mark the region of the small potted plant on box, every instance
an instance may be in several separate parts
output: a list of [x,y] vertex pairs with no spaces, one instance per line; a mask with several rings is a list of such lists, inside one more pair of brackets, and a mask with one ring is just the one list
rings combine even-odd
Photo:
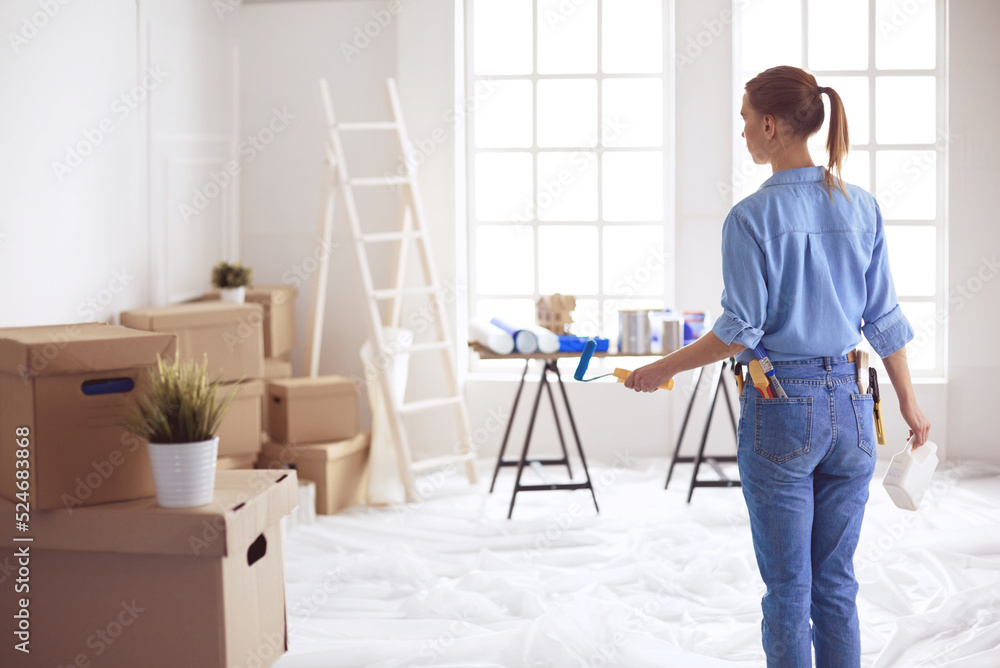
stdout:
[[137,395],[125,415],[125,429],[146,440],[153,473],[157,502],[161,507],[176,508],[194,507],[210,503],[213,497],[219,437],[214,435],[236,393],[238,383],[226,398],[218,398],[219,381],[206,381],[207,353],[202,365],[190,360],[181,363],[179,356],[168,362],[157,356],[157,369],[150,369],[151,387],[149,393]]
[[213,267],[211,280],[214,287],[220,290],[220,300],[237,303],[245,303],[245,291],[247,287],[252,287],[252,268],[243,266],[241,262],[231,264],[221,261]]

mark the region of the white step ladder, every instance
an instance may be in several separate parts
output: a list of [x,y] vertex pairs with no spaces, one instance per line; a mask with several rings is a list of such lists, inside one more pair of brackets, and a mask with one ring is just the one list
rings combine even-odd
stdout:
[[[339,192],[345,205],[366,296],[368,335],[377,347],[380,359],[392,359],[392,351],[387,348],[385,328],[400,326],[404,296],[425,295],[443,305],[441,290],[424,221],[422,203],[414,169],[405,157],[410,148],[395,82],[392,78],[387,79],[386,86],[391,122],[338,122],[335,117],[328,80],[320,78],[318,88],[329,134],[326,143],[318,235],[326,249],[330,247],[336,197]],[[435,319],[438,340],[413,344],[407,352],[439,351],[448,390],[448,396],[403,403],[403,397],[397,397],[389,373],[378,373],[378,380],[387,403],[385,407],[396,452],[396,458],[408,501],[419,501],[415,477],[419,474],[463,463],[470,483],[477,481],[474,463],[476,453],[470,437],[471,430],[464,400],[457,382],[454,344],[445,308],[439,308]],[[347,169],[341,137],[342,131],[392,131],[396,134],[400,159],[405,167],[404,176],[351,178]],[[404,417],[415,413],[447,409],[452,411],[456,420],[459,447],[457,453],[414,461]],[[391,232],[363,233],[354,197],[354,187],[399,185],[400,201],[399,229]],[[328,254],[323,254],[318,271],[314,275],[305,360],[309,377],[318,375],[321,336],[328,277]],[[369,263],[367,244],[399,242],[391,289],[376,289]],[[407,259],[411,241],[418,252],[425,285],[406,285]],[[383,323],[381,301],[392,300],[390,323]]]

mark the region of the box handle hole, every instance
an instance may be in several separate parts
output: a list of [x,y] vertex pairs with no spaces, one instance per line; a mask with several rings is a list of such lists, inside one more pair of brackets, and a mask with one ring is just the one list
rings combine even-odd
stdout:
[[262,533],[249,547],[247,553],[247,562],[249,566],[251,566],[265,556],[267,547],[267,542],[265,537]]
[[91,396],[118,393],[126,393],[134,389],[135,384],[132,378],[123,377],[121,378],[99,379],[84,381],[81,387],[83,394]]

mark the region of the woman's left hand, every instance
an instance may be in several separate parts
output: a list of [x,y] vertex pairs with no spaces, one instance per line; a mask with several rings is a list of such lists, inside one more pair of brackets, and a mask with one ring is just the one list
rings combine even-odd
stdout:
[[674,373],[664,357],[632,372],[625,381],[625,387],[639,392],[654,392],[673,377]]

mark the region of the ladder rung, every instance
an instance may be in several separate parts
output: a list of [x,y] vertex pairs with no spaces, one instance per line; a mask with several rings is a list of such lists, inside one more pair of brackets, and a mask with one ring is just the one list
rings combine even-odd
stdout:
[[404,295],[434,294],[436,290],[434,286],[420,286],[416,287],[410,287],[399,290],[391,288],[387,289],[375,290],[371,295],[376,299],[386,299],[395,298]]
[[431,350],[438,350],[445,349],[451,346],[451,341],[435,341],[431,342],[417,343],[410,346],[408,350],[410,352],[417,352]]
[[422,231],[399,231],[379,233],[368,233],[361,236],[362,240],[366,242],[376,242],[397,241],[405,239],[423,239],[424,235]]
[[447,397],[437,398],[406,403],[399,407],[399,411],[404,414],[407,414],[461,403],[463,400],[463,396],[451,396]]
[[352,186],[356,186],[397,185],[410,183],[409,177],[393,177],[358,177],[348,179],[347,182]]
[[398,128],[398,123],[390,121],[383,122],[341,122],[336,124],[336,128],[340,130],[393,130]]
[[476,460],[476,455],[472,452],[459,455],[449,455],[425,459],[413,462],[411,467],[416,473],[443,467],[455,463],[461,463]]

